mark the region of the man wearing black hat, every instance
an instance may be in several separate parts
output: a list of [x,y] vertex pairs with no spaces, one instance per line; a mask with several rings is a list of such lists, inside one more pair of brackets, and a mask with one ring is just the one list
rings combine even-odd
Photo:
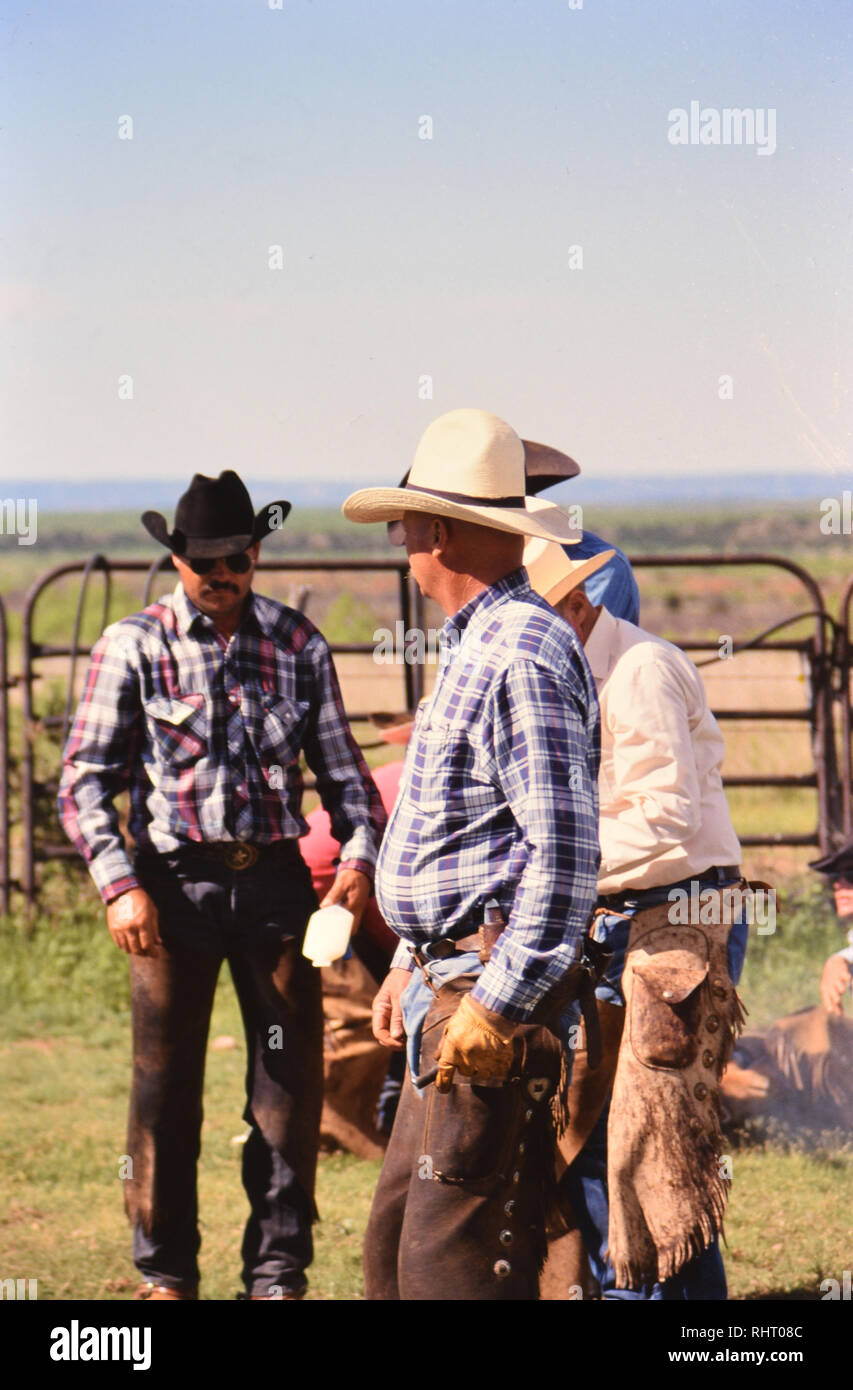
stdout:
[[810,867],[832,878],[836,910],[840,921],[848,928],[848,946],[830,956],[824,965],[821,981],[821,1000],[828,1013],[839,1016],[843,1014],[842,1001],[847,991],[853,987],[853,839],[849,839],[831,854],[810,863]]
[[[322,1019],[319,975],[300,954],[301,937],[316,900],[297,840],[308,829],[301,813],[300,753],[304,752],[341,849],[337,876],[323,904],[341,903],[359,920],[369,896],[376,853],[385,818],[380,798],[347,725],[331,655],[322,635],[300,614],[250,589],[261,539],[282,525],[291,505],[281,500],[254,514],[248,492],[235,472],[225,471],[217,480],[197,474],[178,505],[172,533],[161,515],[147,511],[142,519],[150,534],[170,549],[180,580],[173,593],[106,630],[93,650],[83,697],[65,750],[59,804],[63,826],[85,859],[107,909],[107,924],[116,945],[130,956],[134,1059],[127,1151],[126,1205],[134,1231],[134,1259],[143,1281],[136,1297],[173,1301],[198,1298],[196,1171],[206,1039],[218,970],[227,957],[243,1015],[249,1057],[243,1179],[252,1209],[243,1241],[243,1276],[249,1299],[301,1298],[312,1253],[311,1230],[322,1089]],[[130,792],[129,828],[136,847],[130,861],[113,801],[124,789]]]

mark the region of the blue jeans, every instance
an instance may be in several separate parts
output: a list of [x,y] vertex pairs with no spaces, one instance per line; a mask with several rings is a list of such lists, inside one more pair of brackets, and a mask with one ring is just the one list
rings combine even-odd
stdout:
[[133,1228],[133,1258],[143,1280],[178,1288],[197,1287],[199,1245],[196,1176],[202,1118],[202,1092],[209,1021],[221,962],[228,959],[243,1018],[247,1045],[246,1106],[243,1117],[250,1130],[242,1151],[242,1179],[251,1206],[242,1246],[244,1284],[249,1295],[268,1296],[272,1288],[300,1296],[306,1288],[305,1268],[311,1263],[315,1176],[323,1085],[321,976],[300,952],[305,923],[317,904],[309,873],[294,842],[288,840],[241,873],[191,850],[172,856],[138,856],[137,876],[158,907],[164,950],[159,957],[130,957],[134,1061],[127,1148],[134,1168],[125,1185],[126,1206]]
[[[401,1003],[406,1039],[406,1054],[408,1066],[412,1076],[417,1076],[421,1064],[426,1071],[432,1064],[433,1058],[420,1058],[423,1026],[428,1011],[435,997],[419,968],[415,967],[413,977],[402,996]],[[445,959],[426,963],[426,969],[437,990],[446,982],[462,974],[478,975],[484,970],[477,951],[467,951]],[[424,1099],[424,1093],[416,1089],[415,1094]]]
[[[637,1290],[617,1289],[613,1269],[605,1257],[608,1239],[609,1209],[607,1186],[607,1150],[608,1100],[581,1153],[569,1169],[565,1180],[578,1226],[586,1244],[591,1270],[606,1300],[678,1301],[683,1300],[725,1300],[728,1292],[718,1239],[686,1264],[670,1280]],[[600,916],[596,923],[595,938],[610,945],[614,955],[595,993],[603,1001],[624,1007],[621,983],[631,925],[630,920],[637,912],[666,902],[672,887],[690,887],[690,881],[638,892],[620,902],[619,911],[625,915]],[[731,927],[727,948],[729,974],[735,984],[740,979],[747,946],[747,923],[738,921]],[[703,887],[724,887],[738,882],[737,878],[720,882],[699,877],[696,881]],[[579,1010],[570,1014],[570,1022],[579,1023]]]

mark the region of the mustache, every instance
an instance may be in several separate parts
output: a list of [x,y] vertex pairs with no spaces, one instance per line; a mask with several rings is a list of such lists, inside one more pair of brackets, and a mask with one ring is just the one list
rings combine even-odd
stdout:
[[211,581],[202,587],[202,592],[209,592],[230,591],[235,594],[239,594],[239,590],[237,586],[228,581]]

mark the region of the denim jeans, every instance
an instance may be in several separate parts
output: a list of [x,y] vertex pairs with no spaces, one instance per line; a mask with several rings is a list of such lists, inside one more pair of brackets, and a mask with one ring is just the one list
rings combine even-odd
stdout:
[[[614,1271],[605,1257],[608,1239],[609,1209],[607,1186],[607,1150],[608,1100],[584,1147],[568,1171],[566,1182],[576,1220],[587,1248],[591,1269],[606,1300],[725,1300],[728,1294],[718,1239],[686,1264],[673,1279],[637,1290],[616,1289]],[[608,1003],[624,1006],[621,983],[631,925],[630,919],[638,912],[666,902],[673,887],[691,888],[690,881],[638,892],[619,901],[619,914],[597,917],[595,938],[609,945],[614,954],[595,994]],[[747,945],[747,923],[737,920],[731,928],[727,945],[728,969],[734,984],[740,979]],[[737,878],[724,881],[698,876],[696,881],[703,887],[724,887],[738,882]],[[579,1011],[572,1011],[565,1023],[579,1023]]]
[[239,873],[194,851],[172,856],[138,856],[137,875],[158,908],[165,951],[158,957],[130,957],[134,1061],[127,1150],[133,1161],[133,1175],[125,1184],[126,1206],[134,1229],[133,1258],[144,1280],[176,1287],[197,1284],[199,1244],[196,1175],[202,1117],[202,1092],[208,1029],[217,979],[223,958],[228,960],[241,1009],[247,1044],[246,1106],[243,1117],[250,1130],[242,1152],[242,1177],[251,1208],[242,1246],[244,1282],[249,1295],[264,1295],[276,1287],[287,1293],[302,1294],[306,1286],[304,1271],[312,1259],[311,1223],[315,1217],[314,1186],[322,1095],[322,1012],[319,974],[300,953],[304,928],[317,899],[295,842],[284,842],[252,868]]
[[[417,1076],[421,1065],[426,1070],[433,1065],[434,1059],[426,1056],[421,1064],[421,1050],[423,1025],[434,998],[434,994],[419,968],[415,967],[412,979],[402,995],[401,1005],[406,1038],[406,1055],[408,1067],[412,1076]],[[426,962],[426,970],[435,988],[462,974],[469,975],[478,975],[484,970],[477,951],[465,951],[443,960],[430,961]],[[424,1092],[415,1089],[415,1094],[423,1100]]]

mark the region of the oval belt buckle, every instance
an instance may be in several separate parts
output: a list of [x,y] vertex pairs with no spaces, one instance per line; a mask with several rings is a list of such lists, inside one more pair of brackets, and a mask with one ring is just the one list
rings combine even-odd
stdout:
[[242,841],[229,846],[226,852],[226,865],[234,871],[241,871],[255,865],[260,857],[260,852],[256,846]]

